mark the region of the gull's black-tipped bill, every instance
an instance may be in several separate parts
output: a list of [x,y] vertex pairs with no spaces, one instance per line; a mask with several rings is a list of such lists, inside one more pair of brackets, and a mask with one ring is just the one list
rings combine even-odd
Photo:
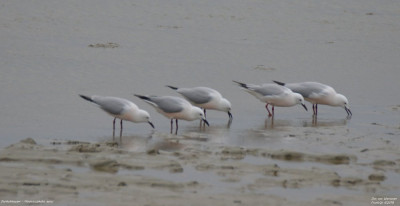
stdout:
[[230,120],[234,118],[233,117],[230,111],[227,112]]
[[351,110],[346,107],[345,108],[346,113],[347,111],[348,116],[352,116],[352,112],[350,111]]
[[208,126],[209,126],[209,124],[207,120],[206,119],[202,119],[203,122]]
[[307,112],[308,110],[305,104],[301,104],[304,108]]
[[148,122],[153,129],[155,128],[155,127],[152,122],[148,121]]

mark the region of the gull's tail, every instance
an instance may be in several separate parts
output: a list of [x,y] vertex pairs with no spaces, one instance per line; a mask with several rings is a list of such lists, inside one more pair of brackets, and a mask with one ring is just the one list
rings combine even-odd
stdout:
[[285,86],[285,83],[277,81],[274,80],[273,82],[279,85],[284,86]]

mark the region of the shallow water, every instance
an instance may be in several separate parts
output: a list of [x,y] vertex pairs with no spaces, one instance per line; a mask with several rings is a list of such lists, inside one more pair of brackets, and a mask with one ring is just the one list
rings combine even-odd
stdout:
[[[208,86],[219,90],[232,104],[233,123],[228,125],[228,114],[212,111],[207,112],[210,127],[199,130],[199,121],[189,122],[180,121],[178,135],[189,138],[206,146],[210,144],[277,150],[302,151],[313,154],[344,154],[355,155],[357,164],[369,163],[377,159],[397,160],[400,154],[391,150],[385,154],[385,147],[399,148],[400,142],[400,96],[397,91],[400,86],[399,76],[400,54],[398,38],[400,34],[400,6],[397,2],[353,1],[303,1],[299,2],[270,0],[246,2],[236,1],[168,2],[141,2],[135,3],[119,1],[109,5],[108,1],[97,2],[95,10],[89,2],[73,2],[33,1],[27,2],[3,1],[0,6],[0,99],[0,149],[29,136],[44,144],[57,140],[74,140],[100,142],[112,139],[112,118],[90,103],[81,99],[77,94],[93,94],[115,96],[129,99],[150,113],[157,130],[153,132],[148,124],[124,123],[124,142],[132,140],[133,144],[123,143],[122,147],[132,151],[143,150],[136,143],[150,139],[170,138],[169,121],[132,94],[178,95],[164,85],[181,87]],[[261,84],[276,80],[288,82],[317,81],[331,85],[349,99],[353,117],[347,120],[345,109],[320,106],[317,122],[313,121],[310,103],[308,113],[300,106],[289,108],[276,108],[274,120],[268,118],[263,104],[233,84],[232,80]],[[338,169],[334,170],[354,175],[368,167],[358,166],[354,170]],[[384,184],[398,180],[398,173],[390,173]],[[255,162],[259,160],[246,159],[242,161]],[[326,192],[338,192],[329,187]],[[114,48],[106,46],[113,42]],[[266,163],[265,159],[258,164]],[[311,163],[320,166],[324,164]]]
[[[100,137],[111,136],[112,119],[87,102],[79,98],[78,94],[93,94],[117,96],[129,99],[150,112],[157,127],[157,131],[168,132],[169,122],[132,94],[176,95],[166,84],[184,87],[203,85],[217,89],[232,102],[234,118],[229,134],[230,139],[246,130],[261,126],[266,116],[262,104],[233,84],[232,79],[252,83],[263,83],[275,80],[291,82],[312,80],[329,84],[348,97],[354,116],[346,126],[351,128],[361,124],[368,126],[379,118],[381,124],[399,127],[398,113],[400,97],[391,91],[400,88],[399,75],[399,45],[396,40],[399,33],[397,5],[390,2],[374,5],[373,1],[361,5],[356,2],[336,2],[329,5],[319,1],[308,1],[299,3],[276,1],[254,2],[243,7],[242,2],[211,4],[204,3],[182,4],[175,2],[162,6],[156,6],[152,4],[119,2],[112,6],[102,15],[97,15],[91,6],[81,2],[71,3],[37,2],[20,4],[5,0],[1,7],[1,59],[0,94],[1,98],[0,113],[1,147],[27,137],[43,138],[95,140]],[[298,107],[277,109],[277,118],[292,124],[300,124],[296,119],[311,119],[311,115]],[[330,121],[340,121],[345,118],[345,112],[338,108],[320,107],[320,117]],[[147,125],[126,123],[124,135],[145,134],[151,130]],[[223,125],[225,114],[209,112],[209,118],[212,125]],[[90,47],[96,44],[106,44],[110,42],[117,43],[117,48]],[[181,123],[181,128],[195,126],[197,123]],[[107,6],[107,2],[101,2],[98,7]]]

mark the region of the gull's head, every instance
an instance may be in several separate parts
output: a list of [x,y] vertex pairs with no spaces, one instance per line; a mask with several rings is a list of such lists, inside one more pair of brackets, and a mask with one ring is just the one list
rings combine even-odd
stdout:
[[194,119],[198,119],[203,120],[209,127],[209,124],[207,120],[205,119],[205,115],[203,111],[203,110],[198,107],[193,106],[192,109],[193,120]]
[[302,105],[306,111],[308,111],[307,107],[306,107],[304,99],[302,95],[298,93],[295,93],[293,94],[295,99],[296,103]]
[[218,109],[222,111],[229,112],[231,109],[231,104],[227,99],[223,98],[222,98],[219,104],[219,108]]
[[341,94],[337,94],[336,97],[335,102],[337,107],[338,106],[339,106],[345,109],[348,115],[351,116],[352,114],[352,113],[349,108],[350,107],[349,104],[348,100],[345,96]]
[[136,122],[145,122],[149,123],[152,128],[154,128],[154,126],[150,119],[150,116],[148,112],[144,110],[139,110],[137,115],[136,116]]
[[227,112],[230,119],[232,119],[232,115],[230,111],[231,111],[231,104],[227,99],[223,98],[222,98],[220,102],[218,107],[220,108],[217,108],[221,111]]

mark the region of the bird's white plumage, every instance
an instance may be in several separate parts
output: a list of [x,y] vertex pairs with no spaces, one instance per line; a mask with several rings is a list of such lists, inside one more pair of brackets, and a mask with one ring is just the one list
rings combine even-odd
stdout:
[[231,108],[231,104],[230,101],[223,97],[217,90],[208,87],[204,87],[182,88],[178,88],[170,86],[168,87],[175,89],[180,94],[187,100],[191,103],[196,106],[205,109],[216,110],[220,111],[227,112],[230,118],[232,118],[232,116],[230,112]]
[[[267,103],[266,107],[270,116],[273,116],[274,106],[283,107],[290,107],[295,105],[300,104],[307,110],[306,106],[304,104],[304,100],[303,96],[297,93],[293,92],[289,89],[285,87],[275,84],[261,84],[263,85],[247,84],[243,83],[234,81],[236,83],[240,86],[246,91],[254,96],[261,101]],[[272,115],[268,108],[268,105],[272,105]]]
[[198,119],[202,119],[205,120],[204,114],[202,110],[198,107],[191,105],[188,101],[184,99],[179,97],[169,96],[150,96],[134,95],[142,99],[151,105],[161,114],[170,119],[180,119],[184,120],[191,121]]
[[[92,102],[96,104],[103,110],[115,118],[116,118],[121,119],[121,136],[122,134],[122,120],[130,121],[136,123],[145,122],[149,123],[154,129],[154,126],[150,120],[150,116],[148,112],[144,110],[139,109],[137,105],[130,101],[122,98],[106,96],[101,96],[95,95],[91,96],[79,95],[84,99],[88,101]],[[115,119],[114,120],[114,129],[115,131]]]
[[[283,85],[288,88],[295,92],[299,93],[303,96],[305,100],[313,104],[313,108],[320,104],[332,106],[337,106],[342,107],[346,110],[347,114],[351,116],[352,114],[349,108],[349,103],[347,99],[344,95],[337,93],[331,86],[327,85],[317,82],[311,82],[289,83],[283,83],[275,81],[277,83]],[[314,109],[314,114],[318,113],[317,112],[317,108]]]

